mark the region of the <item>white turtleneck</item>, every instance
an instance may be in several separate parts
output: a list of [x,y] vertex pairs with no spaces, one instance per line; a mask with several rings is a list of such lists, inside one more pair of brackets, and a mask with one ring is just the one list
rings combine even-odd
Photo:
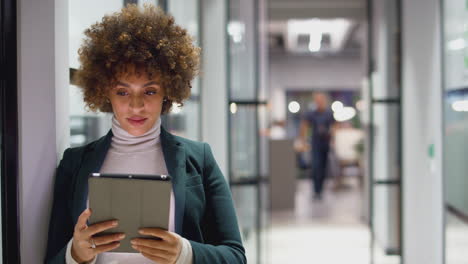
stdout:
[[[113,135],[111,144],[99,173],[129,173],[133,174],[168,175],[160,140],[161,122],[160,117],[151,129],[142,135],[138,136],[133,136],[122,128],[118,120],[113,115],[112,122],[112,131]],[[121,264],[125,263],[140,264],[155,263],[138,253],[118,253],[106,252],[101,254],[89,263],[106,264]],[[191,264],[193,256],[191,246],[187,239],[182,238],[182,250],[176,264]],[[169,231],[174,232],[175,227],[174,225],[175,203],[173,191],[171,194],[170,216],[169,223]],[[66,264],[77,264],[71,256],[72,239],[67,245]]]

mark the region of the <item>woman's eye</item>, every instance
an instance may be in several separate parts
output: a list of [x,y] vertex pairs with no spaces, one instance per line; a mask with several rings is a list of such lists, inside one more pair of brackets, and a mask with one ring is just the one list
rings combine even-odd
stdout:
[[153,95],[157,93],[156,91],[147,91],[146,94],[149,95]]
[[122,96],[126,96],[128,93],[124,91],[120,91],[116,93],[118,94],[116,95]]

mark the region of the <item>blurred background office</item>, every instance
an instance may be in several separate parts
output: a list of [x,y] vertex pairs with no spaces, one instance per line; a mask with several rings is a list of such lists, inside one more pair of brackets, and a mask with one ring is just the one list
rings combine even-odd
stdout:
[[[84,36],[83,31],[106,14],[117,11],[128,3],[159,5],[194,37],[194,42],[202,48],[202,75],[193,82],[192,94],[183,107],[174,106],[171,113],[163,117],[163,126],[175,134],[209,143],[232,191],[248,261],[254,264],[312,263],[439,264],[468,264],[468,152],[468,34],[468,4],[463,0],[113,0],[17,0],[1,0],[2,49],[0,58],[2,66],[1,98],[1,156],[2,258],[4,263],[34,263],[43,258],[55,168],[65,148],[83,145],[104,135],[110,128],[111,115],[86,111],[79,89],[73,84],[73,74],[79,66],[77,51]],[[313,97],[322,93],[327,99],[327,108],[333,119],[326,161],[325,181],[320,199],[314,199],[313,141],[314,123],[307,130],[304,143],[299,138],[301,121],[318,107]]]

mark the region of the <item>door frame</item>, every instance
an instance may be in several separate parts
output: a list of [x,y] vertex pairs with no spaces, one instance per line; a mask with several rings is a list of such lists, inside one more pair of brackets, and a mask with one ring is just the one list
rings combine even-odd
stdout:
[[[368,223],[370,230],[370,263],[375,264],[375,258],[374,249],[376,244],[375,225],[373,220],[374,214],[374,201],[375,195],[374,188],[381,186],[389,188],[390,187],[398,188],[398,212],[399,240],[398,238],[399,247],[391,250],[386,250],[386,255],[396,255],[400,257],[400,264],[404,264],[403,244],[404,244],[403,236],[404,232],[403,225],[403,175],[402,171],[403,165],[403,156],[402,147],[403,137],[402,130],[403,132],[402,113],[403,113],[402,72],[402,0],[395,0],[396,10],[396,20],[398,32],[395,32],[396,46],[396,50],[394,55],[398,58],[395,66],[397,69],[396,84],[398,87],[398,96],[381,99],[374,98],[372,78],[376,65],[374,55],[374,35],[373,14],[374,0],[367,0],[367,43],[368,47],[367,52],[368,64],[367,75],[369,87],[369,125],[367,129],[369,137],[369,148],[367,160],[369,165],[368,167],[369,171],[369,210],[369,216]],[[398,179],[380,180],[376,180],[374,173],[374,138],[375,134],[374,117],[374,106],[383,105],[387,106],[394,105],[398,107],[397,141],[398,147],[397,153],[398,157]]]
[[0,80],[1,132],[2,149],[1,150],[1,193],[2,255],[3,263],[20,263],[20,237],[18,185],[19,173],[19,147],[18,106],[17,67],[17,4],[15,0],[1,0],[0,11],[1,23],[0,21],[1,28],[0,39],[2,48],[0,51],[1,76]]

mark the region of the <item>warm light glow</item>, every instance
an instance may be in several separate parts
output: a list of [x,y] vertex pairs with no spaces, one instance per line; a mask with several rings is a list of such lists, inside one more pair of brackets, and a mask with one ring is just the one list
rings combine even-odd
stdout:
[[237,112],[237,104],[235,103],[231,103],[230,106],[230,111],[233,115],[234,114]]
[[291,113],[295,113],[299,112],[300,108],[300,104],[296,101],[291,101],[288,105],[288,109]]
[[343,48],[348,37],[347,36],[352,24],[350,20],[340,18],[332,19],[324,19],[315,18],[311,19],[291,19],[287,21],[287,32],[288,36],[287,41],[287,46],[293,48],[298,46],[298,35],[309,35],[308,51],[313,52],[323,51],[322,42],[323,35],[326,34],[330,36],[330,44],[327,48],[332,51],[337,51]]
[[356,110],[352,107],[344,107],[338,111],[335,111],[333,115],[336,121],[341,122],[351,120],[356,114]]
[[459,100],[461,101],[456,101],[452,103],[452,109],[457,112],[468,112],[468,100]]
[[338,112],[342,110],[344,106],[342,102],[338,101],[334,101],[331,106],[331,107],[333,111],[334,112]]

